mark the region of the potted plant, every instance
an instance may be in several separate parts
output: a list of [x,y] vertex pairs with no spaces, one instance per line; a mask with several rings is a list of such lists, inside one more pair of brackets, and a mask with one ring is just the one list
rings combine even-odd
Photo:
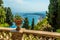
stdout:
[[18,15],[15,15],[14,21],[17,27],[16,30],[19,31],[20,30],[20,26],[22,23],[22,17]]

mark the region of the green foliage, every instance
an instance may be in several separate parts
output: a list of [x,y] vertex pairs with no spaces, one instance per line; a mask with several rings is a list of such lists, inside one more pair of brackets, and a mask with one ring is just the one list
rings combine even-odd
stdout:
[[4,24],[0,24],[0,27],[9,27],[9,24],[5,23]]
[[54,31],[56,31],[56,29],[60,28],[60,0],[50,0],[49,8],[49,12],[47,14],[49,24],[54,28]]
[[60,33],[60,29],[57,29],[56,32]]
[[34,17],[32,20],[31,28],[33,31],[34,27]]
[[6,8],[5,7],[6,15],[6,22],[10,25],[12,25],[13,19],[12,11],[11,11],[10,7]]
[[18,19],[22,19],[22,17],[17,14],[15,15],[15,19],[20,20]]
[[10,8],[8,7],[9,8],[6,7],[5,9],[3,5],[2,7],[3,2],[4,1],[0,0],[0,25],[2,25],[6,27],[7,26],[9,26],[4,24],[7,23],[10,25],[12,24],[13,16]]
[[3,7],[0,6],[0,23],[4,23],[6,18],[6,12],[5,12]]
[[36,30],[40,30],[48,24],[47,17],[45,18],[36,25],[35,25],[34,29]]
[[7,17],[7,12],[3,6],[2,7],[3,2],[4,1],[0,0],[0,26],[3,27],[9,27],[9,24],[6,23],[6,19],[9,20],[8,18],[10,14],[11,17],[10,13]]
[[29,22],[27,17],[26,17],[23,24],[22,28],[30,29],[29,28]]
[[48,18],[47,17],[45,18],[36,25],[35,25],[34,29],[37,30],[48,31],[52,31],[53,29],[51,26],[51,24],[50,26],[47,20]]
[[47,31],[48,31],[52,32],[53,30],[54,29],[50,26],[45,26],[47,27],[42,28],[42,30]]
[[0,6],[4,3],[2,2],[4,1],[0,0]]

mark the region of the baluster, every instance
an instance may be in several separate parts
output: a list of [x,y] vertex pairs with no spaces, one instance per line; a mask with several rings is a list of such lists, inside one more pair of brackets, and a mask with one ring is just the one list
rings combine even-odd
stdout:
[[36,35],[36,39],[39,40],[40,40],[38,35],[37,37]]
[[44,40],[48,40],[46,38],[48,37],[44,37]]
[[26,38],[27,36],[28,35],[24,34],[23,33],[22,40],[25,40],[25,36]]
[[56,40],[56,38],[51,38],[54,40]]
[[51,38],[49,38],[49,40],[54,40]]
[[56,40],[56,38],[51,38],[53,37],[49,38],[49,40]]
[[40,40],[43,40],[43,37],[40,37]]

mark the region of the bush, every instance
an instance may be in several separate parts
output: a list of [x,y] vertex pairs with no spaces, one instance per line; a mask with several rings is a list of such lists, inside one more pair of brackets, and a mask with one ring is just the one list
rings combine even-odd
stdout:
[[60,33],[60,29],[57,29],[56,32]]
[[0,27],[9,27],[9,24],[5,23],[4,24],[0,24]]

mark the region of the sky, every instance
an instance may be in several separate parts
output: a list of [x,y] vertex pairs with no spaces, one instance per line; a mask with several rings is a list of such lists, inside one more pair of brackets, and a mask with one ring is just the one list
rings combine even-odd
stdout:
[[47,11],[48,10],[49,0],[3,0],[4,2],[4,6],[6,7],[10,7],[12,10],[12,12],[23,12],[27,13],[32,12],[36,12]]

